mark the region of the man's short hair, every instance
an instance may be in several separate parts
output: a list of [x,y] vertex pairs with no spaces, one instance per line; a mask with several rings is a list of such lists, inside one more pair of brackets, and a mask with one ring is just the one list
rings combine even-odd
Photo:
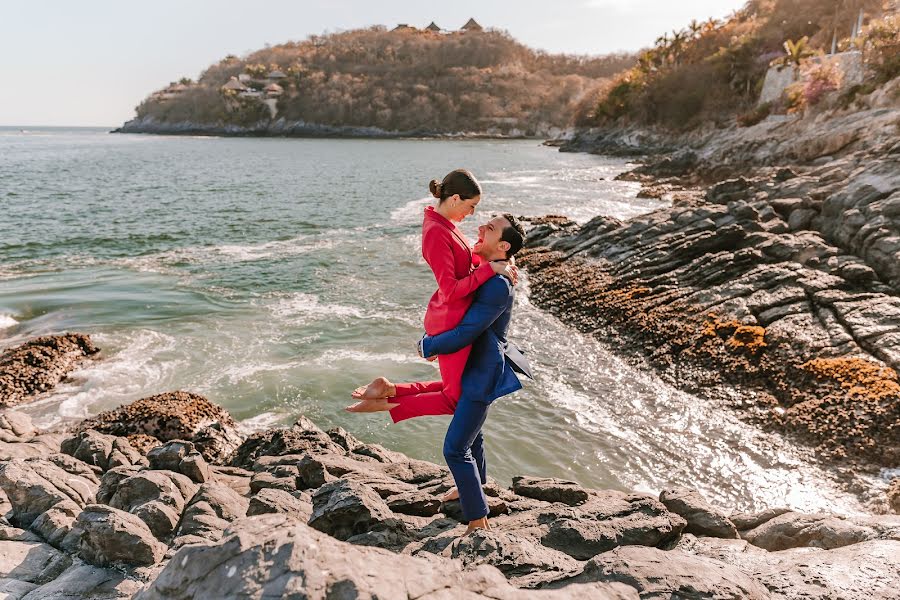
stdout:
[[501,216],[508,221],[509,225],[504,228],[501,233],[501,240],[509,243],[510,247],[507,253],[507,258],[514,256],[520,250],[524,244],[525,236],[525,231],[521,223],[512,214],[506,213]]

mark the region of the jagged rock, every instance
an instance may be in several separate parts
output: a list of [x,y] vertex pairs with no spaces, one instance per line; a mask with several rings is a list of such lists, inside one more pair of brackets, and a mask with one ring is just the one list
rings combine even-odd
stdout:
[[252,494],[255,494],[264,489],[277,489],[289,492],[294,492],[297,488],[297,479],[295,475],[289,475],[280,477],[272,473],[263,471],[254,474],[250,481],[249,487]]
[[71,500],[62,500],[39,515],[30,525],[31,529],[38,534],[51,545],[67,552],[76,552],[79,540],[79,533],[74,527],[78,515],[83,508]]
[[136,579],[130,578],[119,570],[102,568],[84,564],[79,564],[71,567],[54,580],[35,589],[21,599],[24,600],[126,600],[143,587],[143,583]]
[[85,358],[100,352],[88,335],[77,333],[68,333],[60,335],[38,337],[18,346],[4,350],[0,356],[0,408],[10,407],[31,400],[37,394],[48,391],[54,387]]
[[250,516],[273,513],[285,514],[305,523],[311,518],[313,508],[311,499],[307,493],[303,492],[290,493],[279,489],[268,488],[262,490],[251,498],[246,514]]
[[297,464],[297,489],[312,489],[317,488],[326,483],[353,472],[360,472],[367,475],[376,470],[371,463],[362,462],[349,457],[323,454],[319,455],[308,454],[303,456]]
[[108,504],[122,481],[142,471],[139,466],[119,466],[111,469],[104,473],[101,479],[96,494],[96,499],[97,503]]
[[509,578],[515,578],[538,572],[545,574],[549,578],[557,578],[567,575],[573,575],[581,571],[582,564],[563,553],[543,546],[527,538],[511,533],[499,531],[487,531],[479,529],[468,535],[456,538],[441,554],[446,557],[460,559],[466,567],[484,564],[489,564],[497,568]]
[[[742,538],[755,545],[770,551],[777,551],[799,547],[809,547],[831,549],[854,544],[879,537],[880,533],[877,529],[824,513],[808,514],[793,512],[788,512],[769,520],[753,529],[741,533]],[[895,534],[900,540],[900,518],[895,525]]]
[[668,510],[683,517],[687,522],[684,532],[700,535],[725,538],[738,538],[736,526],[720,511],[709,504],[696,490],[687,488],[675,488],[661,491],[659,499]]
[[[488,506],[488,517],[495,517],[506,514],[510,511],[506,502],[502,498],[491,496],[486,494],[486,498]],[[460,522],[467,522],[463,514],[460,502],[456,499],[451,501],[442,503],[440,511],[450,518]]]
[[384,500],[392,512],[410,515],[427,517],[437,514],[440,510],[442,501],[430,494],[424,493],[417,490],[413,491],[403,492],[389,496]]
[[337,444],[343,448],[346,452],[352,452],[356,449],[362,447],[364,444],[354,436],[348,432],[342,427],[335,427],[327,431],[328,436]]
[[15,541],[38,542],[42,541],[41,537],[29,531],[4,524],[0,520],[0,541]]
[[574,482],[553,478],[541,478],[522,476],[517,476],[512,479],[512,488],[515,494],[548,502],[559,502],[574,506],[586,502],[589,497],[588,492]]
[[215,598],[223,600],[292,594],[299,597],[424,598],[450,597],[536,600],[576,599],[607,600],[636,600],[636,594],[624,586],[594,584],[553,591],[529,591],[514,589],[498,570],[486,565],[469,572],[462,571],[459,562],[398,555],[382,549],[350,545],[336,540],[284,515],[263,515],[240,520],[231,527],[220,542],[212,545],[185,547],[179,550],[153,583],[135,596],[135,600],[171,600],[189,598]]
[[202,455],[196,451],[193,443],[182,440],[174,440],[150,450],[147,454],[147,458],[152,469],[167,470],[180,473],[188,477],[196,483],[202,483],[208,480],[210,476],[208,465]]
[[82,531],[80,542],[80,555],[85,561],[98,566],[107,566],[116,564],[133,565],[152,565],[159,562],[165,554],[166,546],[157,541],[145,523],[136,516],[109,506],[95,504],[86,506],[77,519],[77,528]]
[[93,430],[86,430],[77,433],[61,442],[60,451],[88,464],[99,467],[104,471],[119,466],[138,465],[146,463],[141,454],[131,446],[127,439],[110,435],[105,435]]
[[117,436],[148,435],[161,441],[182,440],[192,441],[206,460],[212,463],[221,462],[235,450],[241,442],[236,423],[228,412],[201,396],[183,391],[175,391],[144,398],[86,420],[79,425],[79,430],[94,429],[100,432]]
[[187,501],[196,493],[197,487],[186,476],[170,471],[160,471],[145,470],[136,473],[119,481],[109,501],[110,506],[134,514],[144,522],[158,540],[167,540],[172,536],[181,516]]
[[585,560],[619,546],[632,545],[656,546],[677,539],[687,522],[678,515],[668,511],[660,502],[650,496],[611,491],[594,491],[588,502],[578,508],[554,512],[548,511],[545,520],[549,521],[549,526],[541,541],[546,546],[557,549],[579,560]]
[[11,522],[20,527],[27,528],[43,513],[59,502],[70,501],[81,507],[94,500],[97,484],[94,480],[65,471],[52,461],[41,459],[11,460],[0,464],[0,484],[12,506]]
[[30,541],[5,541],[0,543],[0,578],[8,578],[39,585],[52,580],[72,564],[72,559],[65,554],[60,552],[48,544]]
[[588,561],[580,574],[551,584],[552,589],[578,582],[598,581],[623,583],[637,589],[642,600],[668,600],[672,598],[697,599],[704,598],[752,600],[767,600],[772,597],[764,585],[733,566],[720,561],[676,551],[665,551],[654,548],[634,546],[624,546],[599,555]]
[[289,428],[277,428],[255,433],[247,438],[235,451],[231,457],[229,465],[250,469],[257,458],[265,456],[296,455],[307,453],[343,454],[347,452],[332,440],[328,435],[308,419],[303,417]]
[[199,490],[190,501],[184,511],[178,530],[178,536],[190,536],[214,541],[219,539],[222,533],[232,521],[246,516],[248,509],[248,500],[226,486],[207,483],[200,486]]
[[347,480],[338,480],[322,486],[312,494],[313,511],[309,521],[309,525],[340,540],[346,540],[353,536],[381,530],[404,530],[403,524],[395,518],[387,505],[375,491],[360,483]]

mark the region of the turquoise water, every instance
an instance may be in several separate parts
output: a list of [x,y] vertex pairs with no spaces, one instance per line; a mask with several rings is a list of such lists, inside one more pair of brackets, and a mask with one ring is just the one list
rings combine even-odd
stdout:
[[[436,379],[436,367],[417,358],[414,347],[434,281],[420,254],[419,230],[429,181],[463,165],[480,177],[486,192],[475,216],[462,227],[474,238],[475,225],[497,211],[523,215],[564,214],[583,222],[600,213],[626,218],[666,205],[664,201],[636,198],[637,184],[612,180],[627,165],[622,159],[561,153],[532,141],[336,140],[201,138],[112,135],[98,129],[6,129],[0,131],[0,345],[7,346],[39,334],[66,331],[89,332],[103,351],[101,360],[89,363],[49,395],[24,408],[44,425],[76,419],[152,394],[175,389],[195,391],[226,407],[248,430],[308,416],[325,428],[339,424],[361,438],[438,463],[448,417],[431,417],[390,425],[386,414],[355,415],[344,412],[350,390],[380,374],[398,380]],[[840,490],[829,474],[811,465],[803,451],[743,424],[730,414],[674,389],[627,364],[600,341],[586,338],[529,304],[527,276],[521,285],[512,334],[536,362],[538,381],[494,404],[486,429],[490,474],[506,484],[516,473],[563,477],[591,486],[656,491],[672,482],[693,485],[722,506],[746,509],[778,505],[855,512],[859,499]]]

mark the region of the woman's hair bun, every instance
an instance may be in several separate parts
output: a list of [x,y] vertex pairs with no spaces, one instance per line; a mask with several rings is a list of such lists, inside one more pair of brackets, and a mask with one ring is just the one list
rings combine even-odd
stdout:
[[432,195],[436,198],[441,198],[441,194],[443,186],[442,183],[435,179],[432,179],[429,184],[429,190]]

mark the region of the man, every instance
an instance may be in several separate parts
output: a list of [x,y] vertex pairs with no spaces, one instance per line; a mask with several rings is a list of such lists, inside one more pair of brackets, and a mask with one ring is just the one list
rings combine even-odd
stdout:
[[[425,358],[451,353],[471,344],[472,348],[462,379],[462,392],[445,438],[443,453],[457,485],[459,499],[464,517],[468,521],[467,534],[478,528],[490,529],[486,518],[489,511],[482,487],[486,482],[486,464],[484,456],[482,428],[490,405],[497,398],[515,392],[522,387],[514,371],[530,376],[530,369],[520,352],[506,339],[514,298],[514,288],[506,277],[496,275],[476,290],[473,303],[458,327],[434,336],[425,335],[419,343],[419,354]],[[520,250],[524,242],[524,229],[512,215],[504,214],[479,227],[474,252],[487,261],[507,261]]]

